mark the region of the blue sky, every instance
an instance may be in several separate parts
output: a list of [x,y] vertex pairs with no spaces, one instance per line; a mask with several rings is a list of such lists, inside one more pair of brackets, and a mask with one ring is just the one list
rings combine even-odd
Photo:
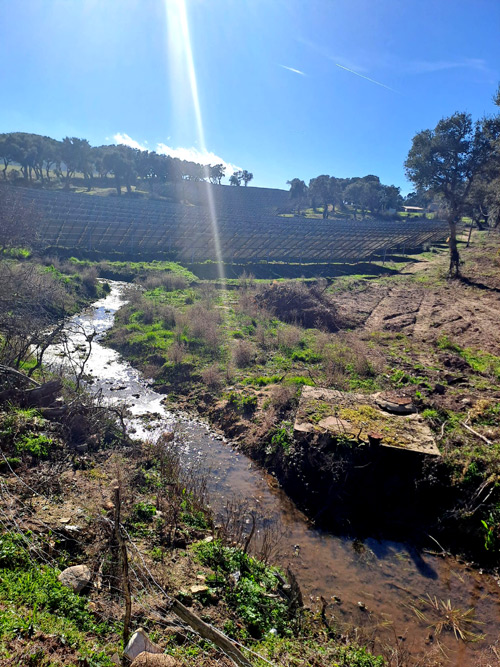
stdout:
[[404,193],[411,189],[404,176],[403,164],[414,134],[457,110],[468,111],[476,118],[496,111],[491,100],[500,79],[500,2],[494,0],[168,0],[0,0],[0,132],[25,131],[44,134],[60,139],[67,135],[87,138],[93,146],[118,140],[188,158],[203,155],[207,161],[223,161],[254,173],[253,185],[284,188],[287,180],[297,177],[306,180],[323,173],[341,177],[376,173],[384,183],[400,185]]

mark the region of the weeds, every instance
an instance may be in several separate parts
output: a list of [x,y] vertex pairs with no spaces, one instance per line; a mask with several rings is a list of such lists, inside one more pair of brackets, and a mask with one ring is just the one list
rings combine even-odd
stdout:
[[471,630],[472,626],[480,625],[480,622],[474,619],[474,609],[463,610],[453,607],[450,600],[440,600],[435,596],[428,595],[424,598],[419,598],[419,603],[424,608],[424,612],[415,605],[410,605],[410,608],[419,619],[429,624],[434,630],[437,636],[445,630],[452,631],[457,639],[466,642],[474,642],[482,639],[483,635],[476,633]]
[[201,564],[210,566],[214,571],[213,578],[206,581],[223,591],[224,600],[236,611],[245,624],[249,633],[255,637],[260,637],[273,628],[281,635],[289,635],[292,631],[289,621],[289,610],[284,598],[276,594],[280,584],[280,572],[275,568],[269,567],[245,553],[242,549],[224,546],[218,539],[209,543],[203,542],[194,546],[193,550]]

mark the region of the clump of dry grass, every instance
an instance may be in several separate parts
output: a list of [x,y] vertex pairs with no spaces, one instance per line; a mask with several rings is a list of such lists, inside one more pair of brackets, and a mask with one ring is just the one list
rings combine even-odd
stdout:
[[182,363],[185,357],[187,352],[186,346],[183,342],[174,341],[168,350],[167,355],[170,362],[174,364],[178,364]]
[[219,391],[223,387],[224,383],[224,379],[217,365],[213,364],[214,365],[209,366],[202,371],[201,374],[203,381],[211,390],[215,391]]
[[256,348],[252,343],[246,340],[238,340],[232,351],[232,358],[236,366],[240,368],[248,367],[253,364],[256,354]]
[[178,274],[167,272],[158,272],[154,275],[149,275],[146,279],[142,281],[142,284],[146,290],[152,290],[160,287],[167,291],[174,291],[184,289],[188,287],[188,280],[183,276]]
[[429,624],[434,630],[437,636],[445,630],[452,631],[456,639],[466,642],[474,642],[483,639],[484,635],[472,631],[470,628],[482,624],[474,618],[474,609],[463,610],[459,608],[452,607],[451,600],[440,600],[435,596],[428,595],[424,598],[419,598],[418,601],[424,609],[424,611],[415,605],[409,605],[409,607],[419,619]]
[[339,335],[332,342],[328,342],[322,339],[318,342],[324,361],[325,373],[329,384],[340,389],[347,389],[349,378],[354,375],[361,378],[373,377],[376,373],[367,346],[358,338],[351,335]]
[[297,397],[297,387],[289,385],[276,385],[272,390],[270,399],[272,407],[278,412],[290,409]]

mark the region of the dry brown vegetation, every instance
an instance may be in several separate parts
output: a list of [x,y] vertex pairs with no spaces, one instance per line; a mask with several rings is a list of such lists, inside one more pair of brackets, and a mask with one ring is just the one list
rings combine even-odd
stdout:
[[274,313],[280,319],[291,324],[299,324],[307,328],[314,328],[334,332],[345,326],[338,316],[334,305],[326,291],[328,286],[327,281],[319,280],[316,284],[309,286],[300,282],[292,282],[272,284],[258,292],[256,296],[257,303]]

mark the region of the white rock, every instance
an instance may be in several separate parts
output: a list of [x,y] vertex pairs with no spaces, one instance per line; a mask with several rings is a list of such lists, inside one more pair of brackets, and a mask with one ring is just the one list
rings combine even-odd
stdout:
[[73,591],[77,593],[84,589],[89,583],[91,579],[91,570],[85,565],[78,565],[67,568],[61,572],[58,578],[62,585],[72,589]]
[[140,654],[144,652],[154,654],[158,654],[162,653],[161,649],[152,642],[142,628],[139,628],[130,638],[125,648],[124,653],[130,660],[134,660]]

